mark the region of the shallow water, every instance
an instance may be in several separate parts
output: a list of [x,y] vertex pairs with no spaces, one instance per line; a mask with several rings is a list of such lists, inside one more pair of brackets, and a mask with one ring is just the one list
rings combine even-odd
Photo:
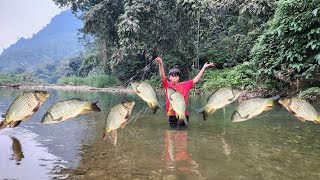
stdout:
[[[320,126],[310,122],[303,123],[283,109],[276,108],[248,121],[233,124],[229,119],[237,103],[232,104],[210,115],[207,121],[203,122],[201,114],[196,114],[195,109],[205,104],[206,98],[190,98],[190,124],[188,128],[176,130],[168,126],[164,108],[160,110],[154,115],[148,110],[147,105],[134,94],[126,94],[99,92],[73,92],[49,91],[50,96],[40,109],[27,121],[22,123],[15,129],[7,128],[0,132],[0,179],[159,179],[303,179],[320,179],[320,173]],[[86,99],[99,99],[98,105],[103,111],[96,113],[81,115],[62,123],[45,125],[40,123],[42,117],[49,107],[59,101],[76,97]],[[118,130],[118,144],[114,147],[111,142],[101,140],[103,132],[104,123],[110,107],[127,99],[132,99],[137,102],[132,114],[130,123],[123,129]],[[0,89],[0,114],[4,114],[16,96],[23,92],[19,90],[12,90]],[[164,97],[160,96],[160,102],[164,105]],[[320,110],[319,105],[316,110]]]

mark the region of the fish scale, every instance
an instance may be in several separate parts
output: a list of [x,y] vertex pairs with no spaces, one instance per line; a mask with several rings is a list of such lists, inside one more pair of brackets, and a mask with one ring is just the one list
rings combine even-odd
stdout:
[[231,87],[223,87],[225,88],[221,88],[212,94],[209,98],[207,104],[203,107],[197,110],[198,113],[203,113],[203,118],[205,121],[208,117],[208,115],[213,113],[218,109],[222,108],[226,106],[234,101],[240,96],[241,92],[240,90],[234,89]]
[[310,103],[305,100],[300,98],[295,97],[293,98],[287,98],[279,100],[279,103],[283,105],[289,112],[291,112],[302,121],[309,120],[307,121],[312,121],[316,123],[320,123],[320,116],[318,112],[316,110]]
[[135,102],[133,101],[128,101],[130,102],[121,103],[111,108],[106,120],[105,131],[103,136],[103,140],[107,140],[107,139],[109,136],[113,138],[114,144],[115,145],[116,145],[117,139],[117,129],[121,127],[123,124],[123,127],[128,120],[131,114],[131,112],[135,104]]
[[274,105],[274,100],[271,98],[254,98],[252,99],[251,99],[241,102],[235,111],[232,116],[232,122],[238,122],[247,120],[253,118],[262,113],[262,112],[267,110]]
[[46,124],[58,123],[74,117],[80,114],[84,114],[92,112],[98,112],[102,110],[97,106],[97,102],[87,101],[89,100],[74,99],[70,99],[72,100],[67,100],[59,102],[52,106],[43,117],[41,123]]
[[118,105],[111,109],[110,114],[109,113],[106,125],[107,129],[116,129],[120,127],[125,121],[125,116],[126,116],[128,112],[129,111],[120,105]]
[[15,127],[19,125],[20,124],[22,120],[28,120],[37,110],[49,96],[48,92],[44,91],[34,91],[30,92],[26,92],[20,95],[12,102],[5,115],[5,120],[1,122],[0,123],[0,130],[4,128],[5,128],[9,123],[11,127]]
[[38,106],[39,102],[35,96],[33,91],[28,93],[25,93],[19,96],[12,104],[8,110],[8,111],[5,117],[13,121],[21,120],[26,116],[33,114],[33,110]]
[[188,123],[185,115],[186,109],[186,104],[184,98],[182,94],[176,90],[172,88],[168,88],[168,98],[173,109],[174,110],[179,121],[180,124],[183,120],[186,125]]
[[146,82],[142,81],[138,81],[136,82],[131,82],[131,85],[136,93],[143,101],[147,102],[149,107],[153,110],[153,113],[156,113],[157,109],[160,109],[160,106],[157,99],[156,94],[156,93],[150,84]]
[[76,101],[71,101],[67,102],[66,101],[64,105],[62,101],[60,104],[62,106],[57,105],[57,108],[53,108],[51,112],[51,116],[52,115],[54,119],[59,119],[57,118],[63,117],[63,119],[67,119],[68,118],[73,117],[79,114],[82,110],[87,109],[90,107],[86,102]]

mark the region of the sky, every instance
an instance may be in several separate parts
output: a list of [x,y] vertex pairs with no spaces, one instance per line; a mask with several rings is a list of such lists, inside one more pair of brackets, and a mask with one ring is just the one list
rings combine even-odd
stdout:
[[62,12],[63,10],[58,7],[52,0],[0,0],[0,55],[3,50],[9,47],[14,44],[22,37],[26,38],[30,38],[38,32],[48,24],[49,24],[52,18]]

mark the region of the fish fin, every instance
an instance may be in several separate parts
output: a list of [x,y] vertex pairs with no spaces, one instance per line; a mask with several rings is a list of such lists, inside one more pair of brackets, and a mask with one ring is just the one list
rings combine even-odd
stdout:
[[234,101],[234,97],[227,99],[227,101],[232,102]]
[[184,121],[185,125],[189,125],[188,124],[187,118],[184,118]]
[[102,137],[102,140],[105,141],[107,140],[110,135],[110,133],[107,133],[105,131]]
[[210,114],[214,113],[217,109],[213,108],[209,111],[209,115]]
[[314,122],[318,124],[320,124],[320,117],[319,115],[317,119],[312,122]]
[[127,122],[125,122],[121,124],[120,128],[123,128],[121,129],[125,128],[125,126]]
[[305,118],[300,117],[296,116],[300,121],[305,122]]
[[289,107],[288,106],[287,110],[294,115],[296,115],[296,113]]
[[88,109],[84,109],[78,114],[87,114],[91,112],[92,112],[92,111]]
[[152,113],[155,114],[156,113],[158,109],[161,109],[157,106],[156,106],[152,108]]
[[10,123],[10,127],[13,128],[17,127],[22,121],[21,120],[19,121],[14,121]]
[[25,121],[29,119],[31,116],[32,115],[28,115],[24,117],[23,120],[25,120]]
[[273,109],[273,107],[271,106],[267,106],[264,110],[264,111],[268,111]]
[[[249,118],[249,114],[244,117],[242,118],[244,119],[248,119]],[[255,115],[255,117],[256,117],[256,116]]]
[[153,103],[149,102],[148,105],[152,110],[153,114],[155,114],[159,108],[160,109],[161,109],[157,103],[156,102],[154,106]]
[[231,121],[234,122],[235,122],[234,117],[234,115],[235,117],[237,113],[241,119],[241,120],[245,120],[249,118],[249,114],[243,117],[242,117],[240,113],[236,110],[237,111],[234,111],[231,117]]
[[9,123],[5,120],[4,120],[0,122],[0,130],[4,129],[8,124]]

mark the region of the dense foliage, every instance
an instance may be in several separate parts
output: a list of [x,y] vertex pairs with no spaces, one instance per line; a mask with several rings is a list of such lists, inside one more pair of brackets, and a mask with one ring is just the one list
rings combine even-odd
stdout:
[[[101,0],[97,1],[83,0],[79,1],[63,0],[54,0],[58,5],[71,7],[75,12],[79,11],[83,12],[81,18],[84,22],[84,26],[81,31],[88,35],[92,35],[97,39],[92,47],[98,52],[97,57],[104,66],[106,71],[110,70],[122,80],[128,79],[134,75],[136,71],[142,68],[157,56],[163,57],[167,70],[177,64],[184,70],[185,78],[188,78],[193,67],[197,71],[205,61],[213,61],[218,62],[223,67],[232,67],[247,60],[249,52],[253,44],[255,39],[259,34],[261,25],[269,19],[273,13],[273,1],[265,0],[259,2],[244,0],[239,1],[233,0],[229,1],[193,0],[168,0],[164,1],[142,0]],[[154,65],[151,69],[154,73],[157,69]],[[218,57],[214,59],[208,59],[213,57]],[[126,72],[124,75],[122,71]]]
[[[95,39],[89,44],[87,54],[68,59],[65,63],[65,67],[49,63],[43,70],[49,72],[52,68],[59,69],[62,75],[70,77],[59,80],[61,84],[80,83],[89,84],[83,81],[100,81],[93,86],[99,87],[117,84],[117,79],[126,82],[131,78],[146,79],[155,87],[161,86],[158,73],[158,66],[151,61],[157,56],[162,56],[166,72],[175,65],[179,66],[183,73],[182,80],[193,78],[206,61],[212,61],[216,63],[216,68],[207,70],[199,85],[204,90],[209,90],[224,86],[235,86],[249,88],[260,88],[284,90],[289,87],[294,90],[304,88],[319,86],[320,46],[320,36],[319,0],[262,0],[258,1],[252,0],[161,0],[157,1],[147,0],[53,0],[62,7],[69,7],[83,20],[83,26],[80,31],[87,37]],[[16,69],[24,73],[23,69]],[[102,81],[109,82],[103,85]],[[113,76],[115,81],[109,79]],[[51,80],[57,80],[56,76]],[[83,77],[81,81],[78,77]]]
[[269,21],[267,30],[259,38],[252,50],[252,63],[256,72],[255,77],[259,83],[264,83],[268,82],[272,84],[272,86],[287,85],[287,86],[296,82],[301,83],[308,82],[308,79],[319,84],[320,51],[320,0],[282,0],[277,3],[277,7],[273,19]]

